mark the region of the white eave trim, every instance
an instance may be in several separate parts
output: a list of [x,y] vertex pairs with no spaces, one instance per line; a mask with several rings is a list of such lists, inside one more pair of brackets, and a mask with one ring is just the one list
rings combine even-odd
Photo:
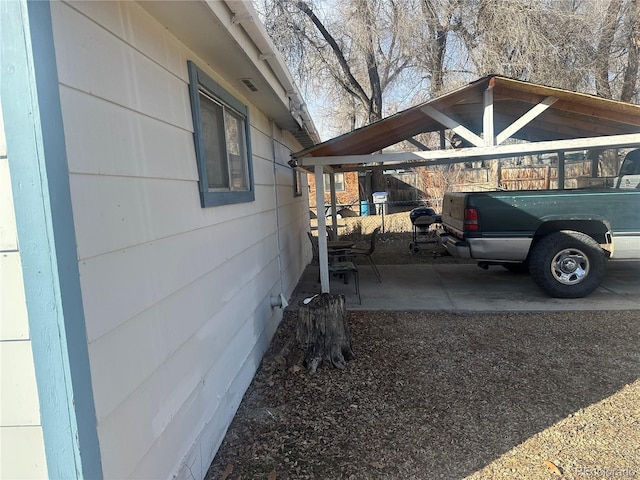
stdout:
[[267,63],[289,98],[289,106],[291,114],[309,134],[314,143],[320,143],[320,137],[308,112],[306,106],[282,56],[277,50],[271,39],[259,19],[258,15],[251,2],[244,0],[224,0],[227,6],[233,14],[231,24],[240,24],[259,51],[259,60]]

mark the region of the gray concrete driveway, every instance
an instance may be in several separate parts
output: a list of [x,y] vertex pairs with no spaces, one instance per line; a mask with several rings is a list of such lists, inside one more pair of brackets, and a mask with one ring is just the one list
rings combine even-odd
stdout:
[[[468,312],[473,311],[562,311],[591,310],[640,310],[640,262],[620,262],[609,262],[606,278],[599,289],[587,297],[579,299],[557,299],[548,297],[539,289],[528,275],[512,273],[501,267],[492,267],[486,271],[473,264],[445,265],[381,265],[382,283],[378,283],[369,265],[359,265],[362,305],[358,304],[353,281],[346,285],[338,278],[332,278],[330,283],[332,293],[345,293],[348,310],[406,310]],[[309,266],[299,284],[292,301],[297,303],[302,298],[319,292],[317,267]]]

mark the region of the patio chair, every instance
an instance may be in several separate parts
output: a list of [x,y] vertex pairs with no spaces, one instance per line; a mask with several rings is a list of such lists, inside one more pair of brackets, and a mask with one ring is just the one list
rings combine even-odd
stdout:
[[328,225],[326,226],[327,236],[329,240],[338,240],[338,237],[337,232],[332,226]]
[[[331,262],[340,261],[344,260],[344,257],[350,257],[350,248],[339,249],[333,248],[328,251],[328,260]],[[312,260],[315,265],[319,265],[319,253],[318,238],[311,233],[312,232],[307,232],[307,234],[312,246],[313,258]]]
[[381,276],[379,271],[372,258],[372,254],[374,253],[376,246],[376,242],[377,236],[380,231],[380,227],[376,227],[372,233],[370,239],[370,244],[368,248],[362,248],[352,247],[349,252],[348,255],[353,258],[356,257],[365,257],[370,264],[376,276],[379,283],[381,283]]
[[[328,259],[328,270],[330,275],[334,274],[343,276],[345,283],[348,283],[348,276],[353,273],[356,292],[360,305],[361,303],[361,296],[360,294],[358,268],[352,261],[335,261],[331,259],[336,257],[335,254]],[[319,249],[317,241],[317,237],[313,236],[310,232],[306,232],[312,245],[313,258],[313,262],[319,266]],[[345,252],[339,252],[337,256],[342,256]],[[319,275],[318,273],[318,281],[320,281]]]

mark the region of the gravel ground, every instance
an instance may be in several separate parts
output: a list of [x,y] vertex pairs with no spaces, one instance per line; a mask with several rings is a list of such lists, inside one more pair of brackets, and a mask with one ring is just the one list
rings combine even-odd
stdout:
[[294,332],[297,312],[288,310],[209,471],[207,479],[525,479],[640,478],[640,321],[637,311],[467,314],[412,312],[350,312],[347,317],[357,358],[342,371],[324,367],[313,376],[298,365],[288,365],[281,353]]

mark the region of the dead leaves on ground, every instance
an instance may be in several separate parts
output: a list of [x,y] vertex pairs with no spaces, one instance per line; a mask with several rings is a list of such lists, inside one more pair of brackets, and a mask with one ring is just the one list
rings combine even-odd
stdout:
[[[234,468],[234,464],[227,464],[227,465],[221,477],[221,480],[226,480],[230,477],[233,472]],[[277,478],[277,474],[276,469],[274,469],[267,475],[267,480],[276,480]]]
[[546,461],[545,459],[544,464],[552,473],[553,473],[557,475],[562,476],[563,474],[561,469],[551,461]]
[[221,477],[221,480],[226,480],[233,472],[234,467],[233,464],[227,464],[227,465]]

